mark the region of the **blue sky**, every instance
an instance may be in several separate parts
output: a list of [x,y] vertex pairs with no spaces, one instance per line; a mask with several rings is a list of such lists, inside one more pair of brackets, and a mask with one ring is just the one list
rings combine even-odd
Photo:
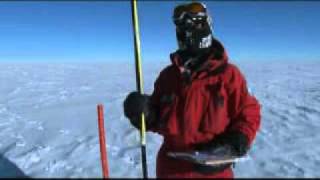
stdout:
[[[24,2],[20,1],[10,2],[0,2],[0,62],[16,61],[21,62],[93,62],[97,61],[104,62],[122,62],[133,61],[133,42],[130,1],[84,2],[62,2],[34,1]],[[214,22],[214,34],[224,45],[227,50],[231,60],[238,61],[255,60],[253,61],[276,60],[297,61],[320,60],[319,48],[320,44],[320,10],[320,2],[312,1],[277,1],[266,2],[242,1],[238,2],[232,1],[223,2],[219,1],[202,1],[206,3]],[[171,20],[172,12],[175,5],[182,1],[145,1],[138,3],[140,22],[140,28],[142,60],[146,62],[159,61],[168,61],[169,53],[176,50],[177,46],[175,35],[175,28]]]

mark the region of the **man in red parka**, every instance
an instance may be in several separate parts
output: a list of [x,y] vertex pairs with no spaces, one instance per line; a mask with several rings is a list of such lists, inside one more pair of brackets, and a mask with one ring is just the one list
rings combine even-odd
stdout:
[[179,49],[170,55],[172,64],[162,70],[155,83],[152,95],[140,94],[136,92],[131,92],[124,101],[124,114],[136,128],[140,128],[139,116],[144,112],[146,119],[146,129],[158,133],[164,137],[164,141],[158,153],[157,160],[157,177],[192,178],[211,178],[215,177],[228,178],[233,178],[232,163],[216,166],[209,166],[196,164],[188,161],[176,159],[168,156],[168,152],[176,151],[181,152],[200,150],[212,150],[222,147],[227,151],[240,156],[245,155],[251,147],[260,125],[260,106],[256,98],[248,92],[244,76],[236,66],[228,62],[228,56],[222,44],[213,36],[211,19],[204,4],[197,2],[179,5],[175,8],[173,18],[176,28],[176,35]]

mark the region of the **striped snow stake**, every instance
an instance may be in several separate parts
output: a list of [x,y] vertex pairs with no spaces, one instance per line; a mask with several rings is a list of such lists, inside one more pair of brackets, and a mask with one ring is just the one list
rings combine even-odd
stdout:
[[109,178],[108,163],[107,157],[106,144],[105,132],[104,125],[104,121],[103,106],[102,104],[98,104],[97,106],[98,116],[98,120],[99,138],[100,146],[101,162],[102,168],[103,178]]

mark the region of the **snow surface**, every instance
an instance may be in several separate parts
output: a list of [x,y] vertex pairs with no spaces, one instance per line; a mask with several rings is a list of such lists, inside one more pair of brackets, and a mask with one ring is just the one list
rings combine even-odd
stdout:
[[[135,88],[135,73],[133,64],[59,64],[30,63],[20,64],[1,63],[0,69],[0,177],[26,176],[35,177],[102,177],[100,160],[96,105],[103,102],[105,109],[105,120],[110,177],[141,177],[141,171],[139,141],[139,133],[132,127],[122,113],[122,103],[126,95]],[[237,64],[246,76],[250,90],[258,99],[262,105],[262,125],[250,153],[250,160],[238,163],[235,168],[235,177],[320,177],[320,135],[318,131],[320,127],[320,62],[296,62],[292,63],[284,62],[243,62]],[[163,138],[156,134],[148,133],[147,138],[148,169],[150,177],[155,177],[155,164],[156,154]],[[167,62],[143,64],[145,92],[152,93],[153,83],[161,69],[165,67]]]

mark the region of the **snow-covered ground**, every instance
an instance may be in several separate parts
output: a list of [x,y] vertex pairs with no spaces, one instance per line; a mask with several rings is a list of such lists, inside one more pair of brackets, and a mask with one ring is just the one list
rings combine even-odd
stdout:
[[[122,114],[122,103],[127,93],[135,89],[135,74],[133,64],[27,64],[1,63],[0,69],[0,177],[8,177],[25,175],[31,177],[102,177],[100,161],[97,117],[96,104],[103,103],[105,107],[105,121],[107,140],[107,147],[111,177],[141,177],[141,171],[139,141],[139,134],[129,123]],[[311,63],[301,62],[273,62],[245,62],[237,63],[242,71],[246,76],[250,89],[256,96],[262,105],[262,125],[250,154],[248,161],[238,163],[235,168],[235,177],[320,177],[320,145],[320,135],[318,131],[320,127],[320,61]],[[149,171],[150,177],[155,177],[155,157],[162,140],[157,134],[148,133],[147,140],[147,148]],[[160,70],[165,66],[167,62],[143,64],[145,92],[150,93],[153,88],[153,83]]]

